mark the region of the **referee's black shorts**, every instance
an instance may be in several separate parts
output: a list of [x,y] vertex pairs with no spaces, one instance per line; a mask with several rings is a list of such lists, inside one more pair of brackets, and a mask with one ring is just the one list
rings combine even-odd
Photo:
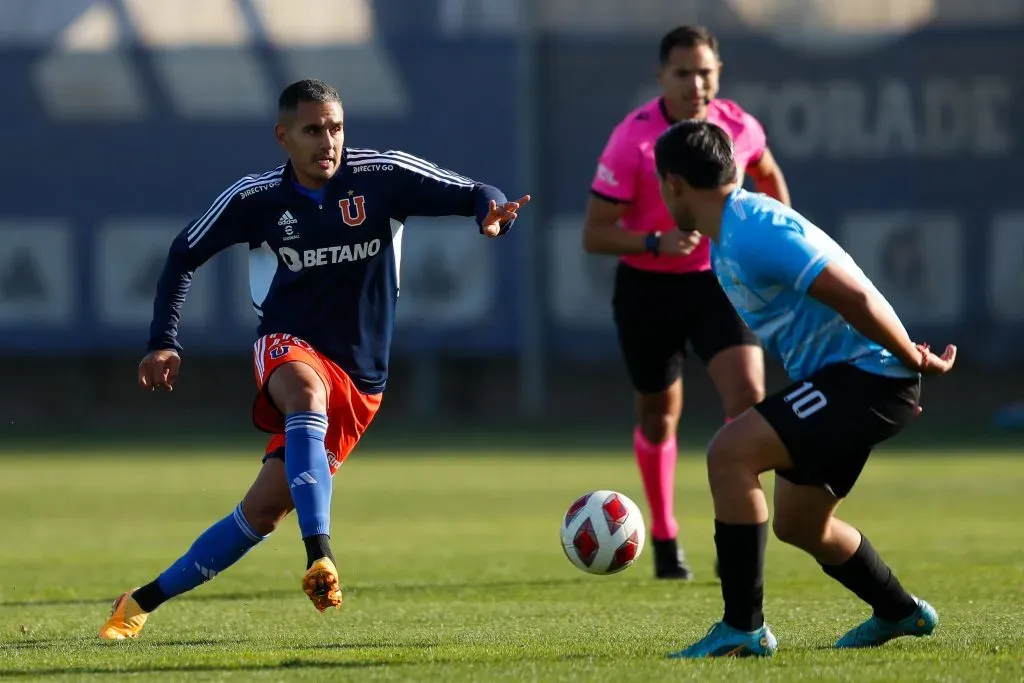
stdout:
[[741,345],[760,345],[757,339],[737,314],[711,271],[676,274],[640,270],[620,262],[616,274],[613,301],[613,310],[620,348],[633,385],[638,392],[647,394],[663,392],[680,376],[688,345],[706,365],[722,350]]

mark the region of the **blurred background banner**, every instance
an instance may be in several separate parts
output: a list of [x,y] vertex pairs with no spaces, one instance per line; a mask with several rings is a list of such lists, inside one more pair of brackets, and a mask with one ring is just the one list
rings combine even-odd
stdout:
[[[983,374],[1024,368],[1024,205],[1020,159],[1024,142],[1024,5],[1014,0],[630,0],[8,0],[0,4],[0,75],[5,85],[0,142],[5,152],[0,225],[0,351],[7,358],[66,359],[81,355],[136,359],[144,348],[155,282],[172,236],[237,178],[282,162],[271,132],[277,93],[290,81],[314,76],[336,84],[344,100],[348,141],[354,146],[403,149],[502,188],[510,198],[529,191],[537,200],[505,242],[482,241],[470,219],[409,220],[394,359],[407,372],[392,384],[399,393],[411,386],[409,411],[429,416],[443,410],[448,369],[476,368],[477,390],[534,419],[578,401],[556,387],[581,384],[569,369],[582,364],[591,383],[613,382],[627,400],[608,306],[615,260],[583,254],[578,236],[594,163],[611,129],[631,108],[656,94],[657,45],[662,34],[679,23],[707,24],[722,40],[722,96],[734,99],[761,120],[791,189],[795,206],[841,242],[887,295],[916,338],[959,343],[964,364]],[[200,271],[183,314],[182,339],[189,356],[225,358],[243,368],[254,333],[243,254],[231,250]],[[131,383],[131,372],[99,381]],[[1005,378],[1001,391],[1010,398],[1018,390]]]

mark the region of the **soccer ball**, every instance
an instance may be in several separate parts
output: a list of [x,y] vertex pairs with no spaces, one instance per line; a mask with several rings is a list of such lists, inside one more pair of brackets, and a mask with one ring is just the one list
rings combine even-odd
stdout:
[[602,575],[614,574],[632,565],[641,554],[645,543],[646,529],[642,514],[636,504],[624,494],[608,490],[600,490],[588,493],[577,499],[568,509],[561,526],[561,538],[563,550],[570,561],[578,568],[588,573]]

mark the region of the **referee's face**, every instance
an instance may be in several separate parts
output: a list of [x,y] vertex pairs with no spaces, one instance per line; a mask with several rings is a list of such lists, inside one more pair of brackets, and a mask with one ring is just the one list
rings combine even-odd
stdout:
[[659,80],[669,112],[675,119],[705,118],[708,104],[717,95],[719,84],[720,61],[710,46],[702,44],[690,47],[675,46],[670,52],[666,62],[659,70]]
[[315,189],[322,187],[337,171],[341,163],[344,141],[343,112],[340,102],[300,102],[294,114],[283,118],[275,130],[276,137],[289,156],[297,179],[302,185]]

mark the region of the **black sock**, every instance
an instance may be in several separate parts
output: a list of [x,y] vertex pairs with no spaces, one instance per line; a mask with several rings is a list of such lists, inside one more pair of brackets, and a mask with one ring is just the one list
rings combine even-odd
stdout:
[[148,613],[153,611],[168,599],[160,587],[156,579],[133,592],[132,596],[142,609]]
[[875,616],[890,622],[899,621],[907,617],[917,609],[917,603],[903,588],[895,575],[879,556],[866,537],[862,533],[861,543],[854,555],[842,565],[822,565],[823,572],[836,580],[873,608]]
[[325,534],[316,534],[303,539],[307,555],[307,570],[317,560],[323,557],[328,557],[333,563],[335,560],[329,542],[329,536]]
[[763,608],[764,563],[768,532],[768,522],[757,524],[726,524],[715,520],[715,535],[722,594],[725,607],[723,621],[728,625],[741,631],[752,632],[762,627],[764,623]]

